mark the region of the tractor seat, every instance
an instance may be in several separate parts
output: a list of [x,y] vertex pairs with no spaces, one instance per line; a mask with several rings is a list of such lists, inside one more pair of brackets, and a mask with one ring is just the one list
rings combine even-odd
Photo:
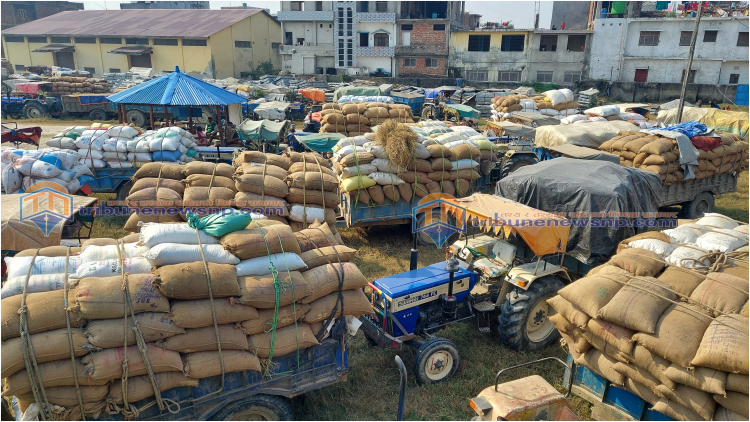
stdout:
[[471,406],[480,415],[478,419],[495,421],[500,420],[580,420],[570,406],[569,402],[551,385],[538,374],[504,383],[499,384],[495,392],[495,386],[486,387],[477,397],[471,399]]

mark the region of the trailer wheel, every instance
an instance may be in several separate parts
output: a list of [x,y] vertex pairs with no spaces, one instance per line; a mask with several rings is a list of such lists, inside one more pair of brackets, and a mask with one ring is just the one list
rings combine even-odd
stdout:
[[424,343],[418,350],[414,358],[414,370],[418,384],[434,384],[442,381],[453,375],[456,371],[460,362],[459,354],[456,346],[450,341],[445,338],[434,337]]
[[527,291],[515,286],[501,308],[501,313],[498,319],[499,324],[498,331],[501,341],[508,347],[517,351],[530,351],[543,349],[551,344],[559,337],[559,333],[548,319],[550,313],[555,311],[545,301],[555,295],[565,285],[560,279],[554,276],[546,276],[533,281]]
[[696,198],[692,201],[682,204],[680,213],[683,218],[690,219],[696,219],[704,216],[705,213],[709,213],[714,211],[714,196],[708,192],[702,192],[696,196]]
[[[418,245],[425,246],[436,245],[432,238],[422,231],[417,234],[417,241]],[[425,226],[426,214],[420,214],[417,218],[417,229]],[[440,219],[440,209],[434,209],[431,211],[433,219]],[[454,233],[447,239],[445,244],[451,244],[454,238],[458,237],[458,232]],[[453,223],[455,222],[455,217],[451,215],[448,216],[450,222]]]
[[142,111],[138,110],[127,110],[126,117],[128,122],[133,124],[138,127],[142,127],[145,125],[146,119],[145,115]]
[[501,168],[501,178],[504,178],[513,172],[524,166],[536,164],[538,161],[534,154],[524,153],[514,154],[507,159],[503,164]]
[[89,119],[93,121],[106,121],[107,119],[107,114],[104,110],[98,109],[94,109],[89,112]]
[[291,404],[288,399],[278,396],[259,394],[247,398],[236,401],[226,406],[211,417],[211,420],[222,421],[226,420],[239,421],[255,420],[274,421],[290,421],[294,420]]
[[119,201],[125,201],[126,199],[129,195],[129,193],[133,186],[133,182],[132,181],[128,181],[128,182],[123,183],[118,187],[116,200]]

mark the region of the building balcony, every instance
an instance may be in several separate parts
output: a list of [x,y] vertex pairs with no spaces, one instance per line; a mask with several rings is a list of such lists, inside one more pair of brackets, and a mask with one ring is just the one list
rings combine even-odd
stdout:
[[367,12],[356,12],[356,22],[380,22],[395,23],[395,13],[389,13]]
[[279,11],[276,18],[280,21],[333,21],[334,17],[334,11]]
[[322,55],[326,56],[333,55],[334,49],[333,44],[321,44],[317,45],[283,45],[279,46],[279,54],[292,54],[315,55]]
[[355,55],[359,57],[390,57],[394,56],[394,47],[355,47]]
[[423,55],[441,55],[443,56],[448,55],[448,46],[445,44],[438,44],[436,45],[414,45],[406,46],[400,45],[395,47],[395,54],[398,56]]

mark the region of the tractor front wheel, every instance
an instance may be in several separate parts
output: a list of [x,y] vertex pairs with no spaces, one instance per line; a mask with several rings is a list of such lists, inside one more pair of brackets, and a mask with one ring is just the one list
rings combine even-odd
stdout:
[[423,384],[434,384],[442,381],[453,375],[456,371],[460,362],[459,354],[456,346],[449,340],[442,338],[434,337],[422,344],[419,348],[414,358],[414,370],[418,383]]
[[550,345],[559,338],[559,333],[548,318],[555,313],[553,308],[547,304],[546,300],[556,295],[559,290],[566,285],[560,279],[554,276],[545,276],[533,281],[526,291],[519,287],[514,287],[501,307],[501,314],[498,318],[499,325],[498,330],[500,338],[505,345],[517,351],[530,351],[542,349]]

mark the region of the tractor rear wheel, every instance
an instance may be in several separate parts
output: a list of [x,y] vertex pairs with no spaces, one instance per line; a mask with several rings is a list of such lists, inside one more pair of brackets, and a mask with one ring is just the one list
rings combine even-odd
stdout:
[[502,342],[508,347],[517,351],[530,351],[542,349],[550,345],[559,338],[559,333],[549,320],[549,316],[556,313],[552,307],[547,304],[546,300],[556,295],[565,285],[560,279],[554,276],[544,276],[532,282],[527,291],[519,287],[514,287],[501,307],[501,314],[498,318],[499,325],[498,330]]
[[427,107],[423,107],[421,114],[421,120],[429,120],[434,119],[435,113],[435,111],[434,107],[430,106],[425,106]]
[[289,400],[283,397],[263,394],[258,394],[247,398],[241,399],[229,404],[211,417],[211,420],[224,421],[228,420],[235,421],[262,420],[263,421],[289,421],[294,420],[292,408]]
[[508,175],[515,171],[524,166],[536,164],[538,161],[534,154],[524,153],[514,154],[507,159],[503,164],[501,170],[501,178],[504,178]]
[[34,102],[29,102],[24,106],[23,110],[23,114],[27,119],[40,118],[45,117],[46,113],[43,107],[40,103]]
[[414,370],[418,383],[423,384],[434,384],[442,381],[453,375],[456,371],[460,362],[459,354],[456,346],[450,341],[443,338],[434,337],[423,343],[419,348],[414,358]]

